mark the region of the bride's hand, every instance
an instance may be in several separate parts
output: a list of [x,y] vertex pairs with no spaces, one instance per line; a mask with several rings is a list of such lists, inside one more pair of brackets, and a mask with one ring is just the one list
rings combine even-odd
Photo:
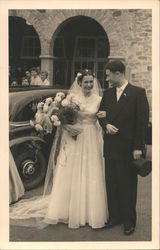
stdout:
[[65,125],[64,128],[65,129],[66,129],[71,136],[75,136],[81,133],[82,131],[82,129],[79,124],[75,124],[73,125],[67,124],[69,125]]
[[105,118],[106,116],[106,111],[98,111],[100,112],[96,112],[98,113],[96,114],[98,118]]

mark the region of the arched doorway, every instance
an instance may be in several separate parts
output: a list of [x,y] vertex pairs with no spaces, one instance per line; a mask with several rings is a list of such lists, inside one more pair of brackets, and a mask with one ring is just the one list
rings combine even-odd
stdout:
[[92,69],[96,75],[100,82],[103,88],[105,84],[105,65],[110,52],[109,41],[107,35],[101,25],[92,18],[81,16],[77,16],[79,17],[74,17],[67,20],[59,27],[57,31],[53,49],[54,62],[53,75],[53,81],[54,85],[59,85],[69,87],[78,72],[83,69]]
[[[9,65],[12,72],[13,77],[20,78],[24,74],[24,71],[29,69],[32,67],[36,67],[40,66],[41,62],[39,56],[40,58],[41,50],[40,41],[37,33],[32,25],[24,19],[19,17],[14,16],[10,16],[9,19]],[[20,79],[16,80],[20,81]]]

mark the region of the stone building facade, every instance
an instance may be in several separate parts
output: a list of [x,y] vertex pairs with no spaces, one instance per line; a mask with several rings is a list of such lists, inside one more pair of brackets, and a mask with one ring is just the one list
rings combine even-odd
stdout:
[[[48,10],[10,10],[9,13],[10,18],[14,18],[16,17],[24,20],[33,27],[39,39],[40,47],[40,53],[39,57],[41,69],[49,72],[50,83],[54,85],[54,64],[57,62],[54,53],[54,48],[57,37],[62,37],[65,33],[66,38],[72,42],[73,29],[77,26],[75,36],[84,37],[86,36],[95,37],[94,41],[98,44],[96,37],[105,37],[105,41],[102,45],[106,46],[106,51],[101,50],[102,57],[99,65],[93,60],[92,66],[98,65],[99,68],[103,65],[102,69],[103,73],[103,85],[104,83],[104,66],[107,60],[114,58],[119,58],[125,62],[127,70],[127,76],[131,82],[135,85],[144,87],[146,90],[151,109],[152,74],[152,11],[149,9],[104,9],[100,10],[90,9]],[[72,62],[67,64],[71,69],[71,77],[67,79],[72,82],[74,77],[76,61],[73,56],[72,58],[67,57],[68,62]],[[86,27],[92,27],[93,31],[83,34],[82,34],[85,29],[85,19],[86,21]],[[79,65],[83,65],[83,56],[80,54],[79,61]],[[63,63],[56,65],[61,65],[67,61],[61,60],[58,61]],[[97,67],[97,73],[101,74]],[[89,26],[89,22],[91,22],[91,26]],[[70,45],[70,49],[72,49],[72,45]]]

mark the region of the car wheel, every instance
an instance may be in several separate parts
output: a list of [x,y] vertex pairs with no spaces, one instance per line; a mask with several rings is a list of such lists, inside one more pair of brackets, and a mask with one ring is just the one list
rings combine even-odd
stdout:
[[38,152],[37,155],[37,157],[35,157],[35,151],[29,151],[31,150],[24,152],[23,152],[19,154],[16,158],[16,162],[19,173],[25,188],[25,190],[29,190],[37,187],[44,179],[46,173],[47,165],[46,160],[42,152]]

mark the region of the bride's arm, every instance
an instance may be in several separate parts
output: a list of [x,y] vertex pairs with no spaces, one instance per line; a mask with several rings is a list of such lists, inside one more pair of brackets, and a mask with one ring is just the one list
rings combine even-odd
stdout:
[[97,115],[98,118],[105,118],[106,116],[106,111],[103,111],[99,110],[96,115]]

